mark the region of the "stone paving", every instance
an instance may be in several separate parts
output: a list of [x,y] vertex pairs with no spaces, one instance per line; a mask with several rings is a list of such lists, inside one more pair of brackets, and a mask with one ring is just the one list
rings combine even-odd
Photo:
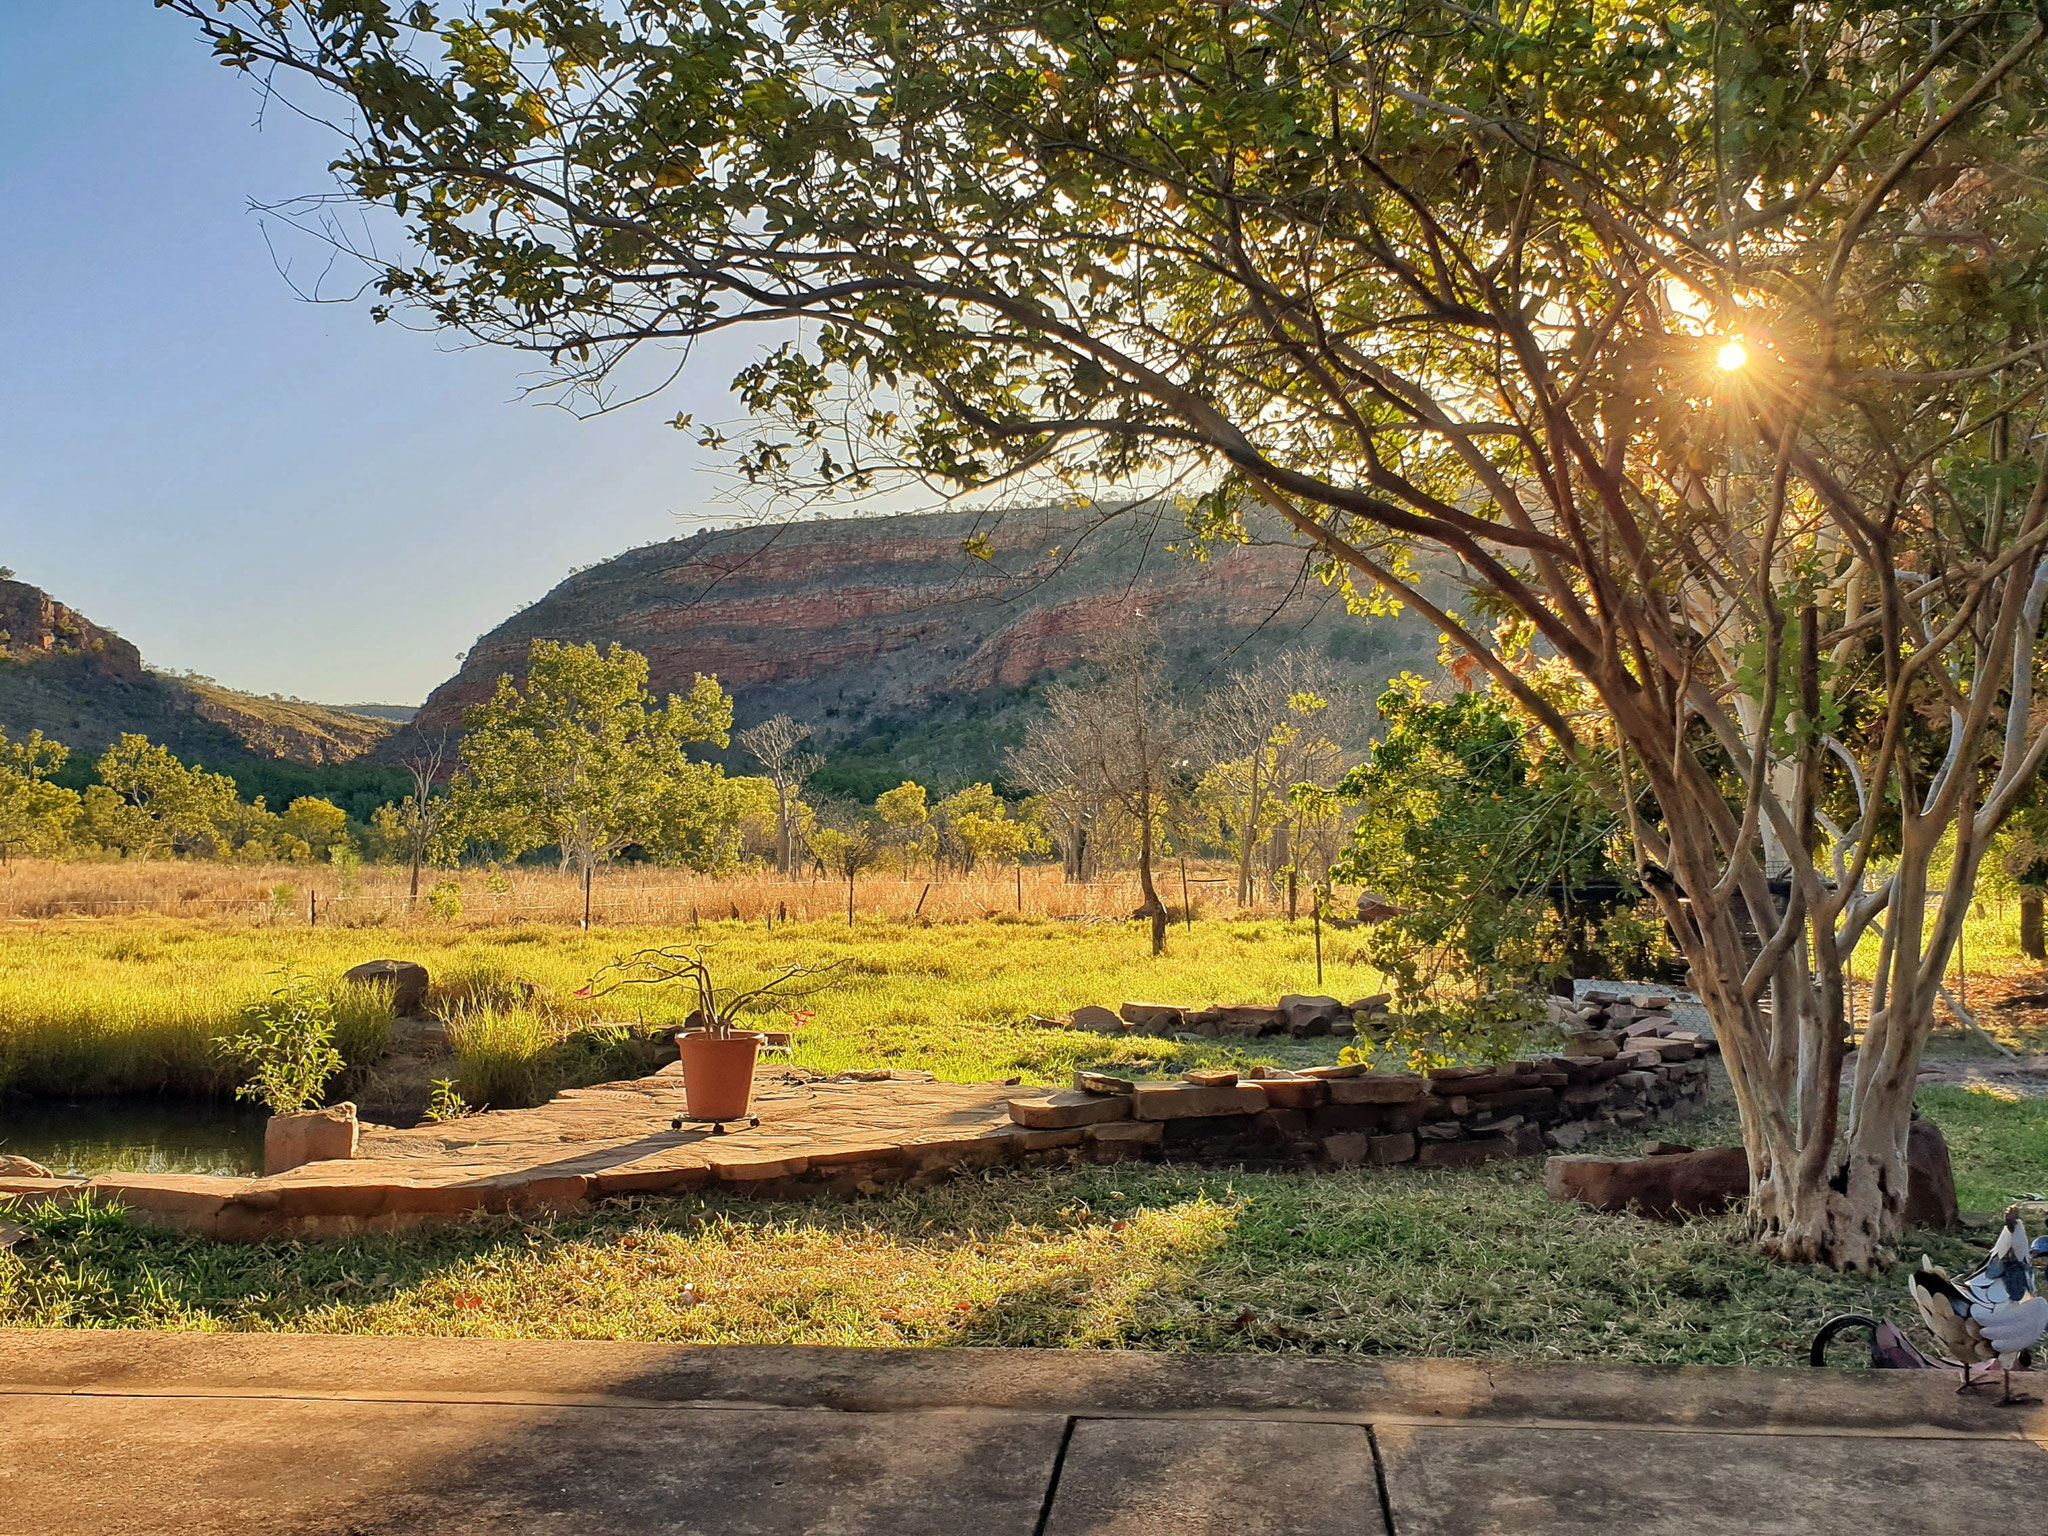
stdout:
[[621,1532],[732,1536],[1690,1536],[1945,1536],[2037,1528],[2048,1483],[2048,1411],[1956,1395],[1947,1373],[1660,1368],[1069,1351],[689,1347],[581,1341],[164,1334],[84,1330],[0,1333],[0,1536],[483,1536]]
[[888,1182],[938,1177],[964,1165],[1019,1159],[1082,1139],[1013,1125],[1006,1108],[1015,1086],[886,1080],[808,1081],[799,1073],[765,1073],[753,1101],[758,1124],[715,1132],[703,1123],[671,1128],[686,1104],[678,1067],[653,1076],[564,1092],[537,1109],[495,1112],[407,1129],[365,1127],[355,1159],[314,1162],[264,1179],[119,1173],[88,1179],[0,1179],[0,1195],[70,1197],[82,1191],[124,1204],[146,1219],[225,1240],[401,1227],[473,1211],[561,1209],[616,1195],[685,1193],[716,1184],[762,1194],[869,1192]]
[[260,1178],[114,1173],[88,1179],[0,1176],[0,1198],[102,1198],[154,1223],[225,1241],[400,1228],[471,1212],[567,1209],[622,1195],[676,1195],[714,1186],[772,1199],[861,1194],[943,1178],[966,1168],[1165,1156],[1204,1164],[1326,1168],[1372,1164],[1457,1167],[1573,1146],[1598,1130],[1659,1123],[1705,1103],[1708,1067],[1685,1042],[1658,1040],[1597,1056],[1568,1056],[1409,1075],[1341,1065],[1288,1072],[1262,1068],[1246,1083],[1227,1073],[1136,1084],[1082,1072],[1083,1088],[1052,1093],[1011,1084],[936,1083],[927,1073],[859,1072],[821,1080],[794,1068],[768,1073],[756,1086],[753,1123],[717,1127],[680,1120],[686,1101],[678,1064],[649,1077],[565,1092],[539,1108],[489,1113],[407,1129],[365,1127],[353,1157],[341,1146],[287,1171]]

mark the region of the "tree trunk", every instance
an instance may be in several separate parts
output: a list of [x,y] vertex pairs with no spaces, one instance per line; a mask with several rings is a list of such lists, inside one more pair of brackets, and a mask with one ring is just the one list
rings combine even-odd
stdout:
[[1152,955],[1163,954],[1166,926],[1166,911],[1156,889],[1153,877],[1153,817],[1149,811],[1139,817],[1141,825],[1139,872],[1142,897],[1140,913],[1150,919]]
[[2020,947],[2025,956],[2037,960],[2048,959],[2048,944],[2044,944],[2044,892],[2030,889],[2021,891],[2019,902],[2020,924]]

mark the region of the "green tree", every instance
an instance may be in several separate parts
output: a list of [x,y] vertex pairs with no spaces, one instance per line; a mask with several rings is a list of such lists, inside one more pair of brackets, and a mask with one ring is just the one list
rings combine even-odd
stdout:
[[68,749],[32,730],[24,740],[12,743],[0,732],[0,858],[19,853],[47,856],[63,850],[83,810],[79,793],[49,782],[68,760]]
[[322,861],[327,860],[331,847],[349,837],[346,812],[325,799],[303,795],[291,801],[279,818],[280,830],[286,835],[296,839],[306,847],[308,857]]
[[238,831],[246,835],[247,812],[230,777],[183,764],[168,748],[151,743],[144,735],[124,733],[94,765],[101,787],[118,800],[110,806],[102,796],[96,808],[88,791],[87,813],[95,826],[118,837],[120,850],[130,854],[217,858],[234,850]]
[[931,815],[926,787],[914,781],[906,780],[895,788],[882,792],[874,802],[875,813],[889,830],[888,837],[903,850],[904,872],[908,875],[912,854],[924,847],[927,839],[933,835]]
[[1347,774],[1336,791],[1364,809],[1334,872],[1393,903],[1400,914],[1364,929],[1366,954],[1396,985],[1410,1010],[1442,1005],[1455,986],[1469,1008],[1569,969],[1573,933],[1566,915],[1601,909],[1634,890],[1627,865],[1616,861],[1622,830],[1619,818],[1602,803],[1597,783],[1532,728],[1526,714],[1489,691],[1465,691],[1434,699],[1425,680],[1406,673],[1378,701],[1384,730],[1364,763]]
[[[1861,0],[1804,11],[1748,0],[1687,14],[1644,3],[1502,10],[1431,0],[1248,9],[1171,0],[1113,11],[1063,0],[858,0],[736,9],[681,0],[513,0],[446,26],[429,4],[168,0],[235,67],[350,135],[332,164],[345,192],[399,216],[412,245],[372,261],[376,302],[551,361],[570,395],[598,400],[635,351],[761,322],[773,338],[736,384],[761,425],[737,443],[739,469],[765,483],[873,487],[895,473],[969,489],[1031,473],[1060,484],[1185,487],[1200,539],[1239,539],[1248,500],[1282,516],[1349,602],[1413,606],[1571,752],[1611,750],[1636,856],[1712,1014],[1742,1111],[1760,1231],[1780,1256],[1858,1267],[1883,1260],[1903,1218],[1905,1145],[1918,1060],[1986,848],[2048,756],[2034,695],[2048,576],[2048,182],[2037,159],[2048,120],[2048,23],[2027,6],[1929,14]],[[1847,1112],[1844,964],[1875,926],[1882,958]],[[1526,630],[1589,683],[1600,713],[1568,717],[1517,671]],[[1423,565],[1466,573],[1460,612],[1433,601],[1415,577]]]
[[683,757],[686,746],[704,743],[726,745],[732,703],[714,678],[698,676],[689,694],[657,703],[647,691],[648,659],[615,643],[603,654],[593,645],[534,640],[523,687],[504,675],[489,701],[467,711],[450,813],[462,835],[494,843],[511,856],[549,845],[559,850],[562,866],[588,875],[597,865],[628,845],[676,838],[691,792],[706,790],[715,778]]

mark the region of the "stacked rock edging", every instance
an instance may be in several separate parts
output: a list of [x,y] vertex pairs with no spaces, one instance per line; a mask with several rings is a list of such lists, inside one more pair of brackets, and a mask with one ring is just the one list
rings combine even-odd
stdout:
[[1077,1072],[1071,1091],[1012,1098],[1009,1117],[1022,1128],[1078,1131],[1083,1141],[1184,1159],[1334,1167],[1411,1164],[1426,1168],[1463,1166],[1577,1146],[1592,1134],[1661,1122],[1705,1107],[1708,1065],[1688,1043],[1660,1041],[1657,1046],[1518,1062],[1497,1067],[1442,1068],[1423,1076],[1341,1066],[1302,1069],[1254,1068],[1244,1081],[1214,1082],[1231,1074],[1202,1073],[1203,1081],[1125,1083],[1099,1073]]
[[1273,1005],[1212,1005],[1200,1008],[1158,1002],[1126,1001],[1117,1010],[1094,1004],[1080,1006],[1061,1019],[1042,1022],[1112,1034],[1123,1033],[1210,1038],[1234,1037],[1253,1038],[1284,1034],[1300,1038],[1355,1035],[1361,1027],[1387,1018],[1391,995],[1382,993],[1348,1002],[1326,995],[1286,994]]

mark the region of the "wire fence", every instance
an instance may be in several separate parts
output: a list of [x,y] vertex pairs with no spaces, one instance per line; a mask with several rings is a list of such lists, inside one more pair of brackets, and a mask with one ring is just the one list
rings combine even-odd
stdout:
[[[15,860],[0,868],[0,920],[26,921],[140,915],[289,924],[372,926],[419,924],[487,928],[527,924],[580,926],[585,918],[585,889],[579,875],[550,869],[424,870],[415,896],[407,869],[368,865],[350,874],[322,865],[218,865],[168,861],[85,863]],[[636,865],[598,870],[589,888],[588,915],[594,927],[678,927],[721,921],[771,924],[835,919],[952,922],[1010,916],[1083,922],[1127,920],[1143,902],[1136,871],[1118,871],[1090,881],[1067,881],[1056,865],[1010,865],[971,871],[876,872],[848,881],[754,870],[719,876]],[[1162,865],[1154,882],[1176,918],[1288,916],[1285,887],[1260,881],[1250,904],[1239,907],[1236,870],[1194,863]],[[1297,893],[1293,913],[1307,916],[1306,890]]]

